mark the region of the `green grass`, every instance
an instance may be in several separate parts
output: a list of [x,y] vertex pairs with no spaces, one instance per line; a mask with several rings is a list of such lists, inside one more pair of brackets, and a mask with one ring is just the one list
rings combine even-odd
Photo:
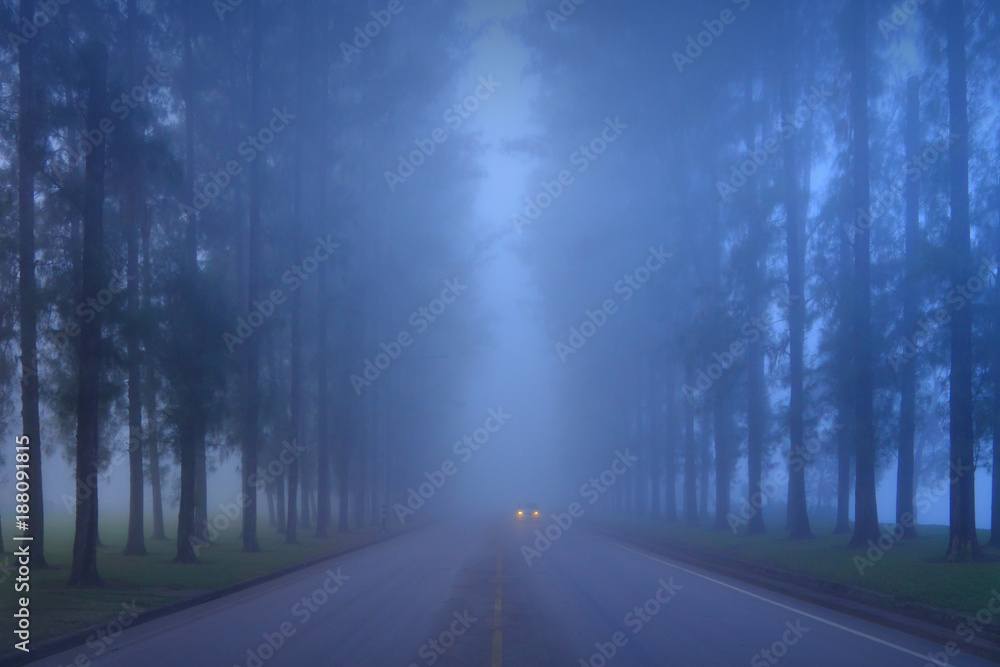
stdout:
[[[121,554],[128,533],[124,520],[101,520],[101,538],[105,546],[98,548],[98,569],[106,585],[99,589],[66,589],[72,557],[73,526],[70,521],[49,521],[46,526],[46,559],[51,569],[31,571],[31,597],[32,645],[116,618],[123,606],[133,603],[145,611],[209,591],[230,586],[290,566],[369,542],[376,538],[376,530],[336,534],[327,539],[315,539],[312,530],[299,530],[299,545],[284,545],[284,537],[265,525],[259,528],[260,554],[243,554],[238,523],[223,532],[215,542],[199,551],[200,564],[182,565],[171,562],[176,553],[175,541],[146,541],[147,557],[126,557]],[[10,572],[0,585],[0,612],[5,620],[0,637],[0,655],[13,650],[12,617],[15,601],[13,582],[16,572]],[[0,564],[14,564],[13,557],[9,553],[0,557]],[[4,525],[7,550],[13,550],[9,529]],[[151,527],[147,526],[147,536],[151,534]]]
[[[877,559],[874,551],[871,566],[859,569],[854,556],[867,559],[867,548],[848,549],[850,535],[831,535],[831,526],[814,526],[815,539],[790,541],[787,532],[750,536],[657,522],[618,518],[607,520],[607,526],[626,530],[650,538],[782,570],[857,587],[888,595],[898,602],[912,602],[973,615],[987,604],[994,588],[1000,589],[1000,550],[984,549],[989,561],[980,563],[946,562],[944,558],[948,537],[948,528],[943,526],[918,526],[919,538],[895,543]],[[980,531],[980,542],[985,543],[988,538],[986,531]]]

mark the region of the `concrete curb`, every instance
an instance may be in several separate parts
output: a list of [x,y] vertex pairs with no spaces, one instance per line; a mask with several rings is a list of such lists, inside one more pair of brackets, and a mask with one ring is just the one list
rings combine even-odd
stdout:
[[[131,628],[215,600],[346,555],[397,538],[423,526],[415,526],[400,532],[357,545],[253,578],[228,587],[215,590],[171,603],[140,613],[129,627]],[[43,641],[26,653],[15,651],[0,655],[0,666],[19,667],[85,644],[88,638],[107,625],[106,622],[97,624],[71,634]]]
[[1000,662],[1000,633],[995,622],[978,634],[972,642],[967,642],[955,631],[958,625],[967,621],[967,617],[959,613],[916,603],[900,603],[888,595],[831,581],[819,579],[757,564],[693,548],[664,539],[657,539],[603,526],[591,525],[591,529],[617,540],[675,560],[768,589],[858,618],[939,643],[942,651],[948,642],[955,642],[961,652]]

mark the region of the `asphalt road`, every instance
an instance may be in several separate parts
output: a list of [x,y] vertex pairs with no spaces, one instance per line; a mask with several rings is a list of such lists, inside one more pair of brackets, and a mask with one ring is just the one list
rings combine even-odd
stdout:
[[[943,654],[939,645],[637,550],[573,525],[543,551],[530,552],[540,525],[460,523],[434,525],[210,603],[126,630],[108,645],[100,640],[32,664],[49,666],[146,667],[206,666],[231,667],[423,666],[428,665],[475,667],[616,666],[802,665],[811,667],[933,665],[927,654]],[[940,663],[969,667],[994,664],[965,654]]]

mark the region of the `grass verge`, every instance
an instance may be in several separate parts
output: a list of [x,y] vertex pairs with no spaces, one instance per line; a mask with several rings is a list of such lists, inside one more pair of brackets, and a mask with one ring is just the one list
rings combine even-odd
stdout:
[[[666,547],[677,546],[708,552],[729,558],[879,593],[899,603],[914,603],[973,616],[987,605],[995,589],[1000,590],[1000,549],[984,548],[988,561],[979,563],[944,561],[949,529],[944,526],[918,526],[919,537],[912,540],[886,540],[887,550],[878,546],[853,549],[847,547],[850,535],[832,535],[832,526],[814,526],[815,539],[791,540],[785,531],[762,535],[735,535],[730,531],[713,531],[706,528],[688,527],[677,524],[606,516],[597,522],[600,526],[632,534],[661,543]],[[987,531],[980,531],[980,543],[988,541]]]

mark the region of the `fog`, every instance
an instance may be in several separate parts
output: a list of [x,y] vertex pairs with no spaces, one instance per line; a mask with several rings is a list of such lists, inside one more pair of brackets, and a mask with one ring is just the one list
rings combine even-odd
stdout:
[[[248,2],[197,9],[148,0],[130,9],[101,1],[66,7],[60,20],[76,18],[69,43],[51,29],[31,43],[38,61],[32,129],[40,160],[33,187],[36,295],[20,290],[13,195],[4,198],[3,241],[2,422],[6,441],[34,429],[22,417],[24,395],[39,405],[46,518],[67,530],[78,507],[77,471],[97,469],[100,525],[128,524],[131,470],[142,469],[142,521],[150,522],[154,495],[161,493],[169,526],[211,519],[249,487],[241,475],[266,472],[288,442],[303,448],[255,493],[260,530],[272,531],[267,506],[281,493],[308,509],[299,530],[378,527],[383,506],[396,524],[452,516],[509,516],[524,502],[557,512],[593,493],[595,513],[719,527],[758,496],[767,530],[829,534],[838,518],[855,523],[857,495],[875,498],[874,521],[893,525],[908,506],[921,524],[949,524],[951,460],[976,465],[952,483],[975,492],[969,515],[980,530],[991,527],[1000,390],[997,181],[997,8],[967,18],[967,99],[957,99],[943,55],[949,9],[932,2],[910,13],[888,2],[865,3],[862,41],[844,2],[790,3],[732,2],[393,2],[351,8]],[[9,536],[15,511],[12,453],[4,453],[0,509]],[[125,99],[147,65],[169,73],[126,108],[94,101]],[[24,344],[38,367],[37,397],[21,393]],[[0,167],[14,190],[18,146],[4,139]],[[132,292],[93,293],[124,265]],[[13,50],[3,60],[5,90],[13,90],[18,61]],[[37,315],[38,344],[22,336],[26,309]],[[113,126],[97,141],[86,135],[104,114]],[[914,491],[898,508],[897,481],[908,476]],[[957,139],[956,127],[958,107],[969,115],[969,133]],[[91,319],[85,304],[96,298],[104,307]],[[150,398],[136,408],[136,379]],[[76,55],[77,42],[107,56]],[[104,192],[81,209],[79,193]],[[146,443],[131,460],[128,442]]]

